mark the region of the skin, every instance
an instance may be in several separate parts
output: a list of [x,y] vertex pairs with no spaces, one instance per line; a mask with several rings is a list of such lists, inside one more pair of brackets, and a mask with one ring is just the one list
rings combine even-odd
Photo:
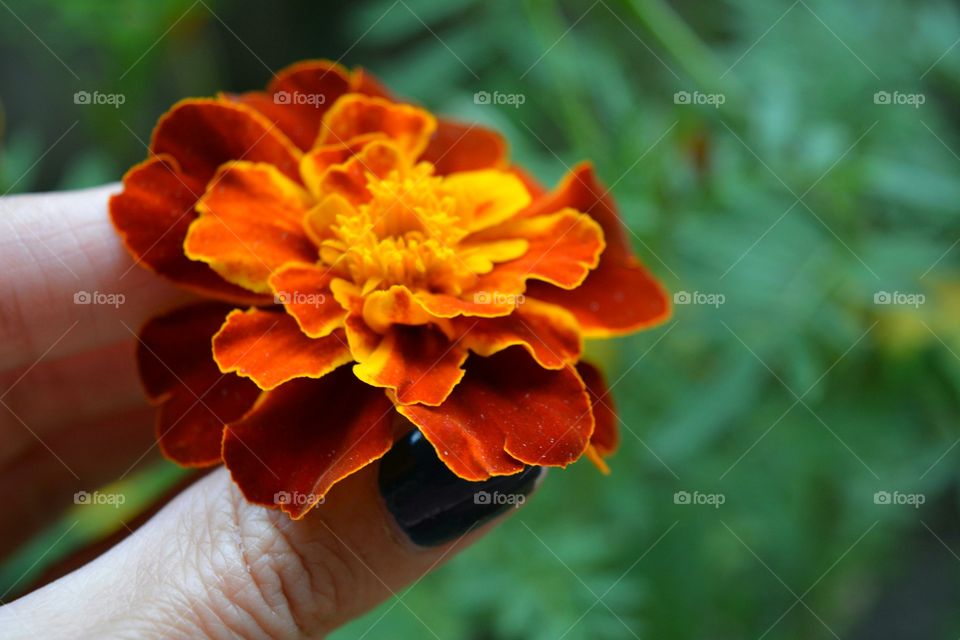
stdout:
[[[484,534],[489,526],[440,547],[423,550],[407,542],[381,504],[374,464],[344,481],[329,494],[324,505],[296,523],[278,511],[247,504],[222,467],[204,475],[113,548],[73,572],[0,608],[0,626],[6,638],[68,637],[317,638],[366,611],[441,564]],[[132,468],[159,459],[153,436],[154,413],[142,395],[134,362],[135,332],[149,318],[191,298],[133,263],[107,219],[107,198],[120,187],[114,185],[83,191],[0,198],[0,442],[0,493],[5,513],[0,523],[0,557],[9,553],[71,504],[75,491],[95,489]],[[120,306],[73,304],[76,291],[123,293],[126,302]]]

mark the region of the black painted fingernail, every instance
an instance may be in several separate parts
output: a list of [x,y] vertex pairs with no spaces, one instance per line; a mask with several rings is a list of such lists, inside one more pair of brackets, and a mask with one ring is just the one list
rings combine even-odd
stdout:
[[379,475],[379,487],[389,511],[406,534],[415,544],[427,547],[439,545],[461,536],[472,528],[495,518],[511,508],[520,506],[534,489],[542,473],[542,467],[531,466],[513,476],[499,476],[483,482],[468,482],[454,475],[437,456],[433,447],[419,431],[415,430],[397,442],[381,461]]

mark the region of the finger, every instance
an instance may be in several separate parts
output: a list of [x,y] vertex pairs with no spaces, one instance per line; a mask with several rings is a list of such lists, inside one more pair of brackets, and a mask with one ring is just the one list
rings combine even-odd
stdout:
[[[372,607],[460,551],[487,530],[484,523],[523,502],[542,472],[533,467],[516,476],[496,478],[484,483],[468,483],[451,475],[423,439],[402,440],[383,460],[344,480],[328,496],[328,500],[297,522],[280,512],[246,503],[223,469],[213,472],[179,496],[144,527],[96,561],[0,610],[0,625],[15,637],[162,637],[319,637]],[[485,500],[483,495],[510,496]]]
[[28,195],[0,198],[0,310],[0,372],[30,365],[42,356],[51,358],[111,343],[127,336],[153,314],[189,297],[133,263],[109,221],[107,203],[110,194],[119,190],[119,184],[93,189],[61,193]]
[[[107,417],[120,411],[148,406],[137,374],[132,336],[128,341],[46,362],[0,374],[0,437],[5,445],[0,450],[0,471],[11,460],[21,455],[24,450],[37,444],[37,438],[47,440],[51,434],[64,429],[76,429],[79,425]],[[102,453],[111,454],[108,447]],[[63,451],[54,451],[59,455],[64,455]]]
[[71,422],[71,427],[37,440],[14,459],[7,461],[0,476],[0,501],[4,509],[4,517],[0,519],[0,558],[4,557],[29,539],[35,533],[60,518],[65,508],[73,505],[74,494],[80,491],[92,492],[106,484],[157,462],[161,458],[154,439],[155,409],[144,406],[122,411],[90,422],[78,421]]

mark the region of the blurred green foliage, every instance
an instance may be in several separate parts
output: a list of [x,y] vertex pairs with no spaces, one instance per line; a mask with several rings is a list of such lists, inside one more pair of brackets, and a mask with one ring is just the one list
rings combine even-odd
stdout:
[[[621,413],[624,442],[606,478],[586,463],[552,473],[535,500],[474,548],[334,637],[419,638],[714,638],[957,637],[960,535],[957,498],[960,385],[959,249],[960,136],[955,115],[960,97],[960,8],[945,0],[906,1],[595,0],[375,0],[346,4],[296,2],[266,4],[179,0],[74,3],[43,1],[9,3],[20,19],[0,8],[0,96],[5,115],[0,163],[0,192],[69,187],[114,180],[143,155],[151,124],[180,97],[263,86],[272,71],[303,57],[328,57],[370,68],[400,93],[443,113],[490,124],[506,132],[518,161],[551,184],[579,159],[591,158],[618,200],[639,254],[672,291],[722,295],[724,305],[678,305],[665,327],[590,348],[608,372]],[[122,92],[127,100],[121,107],[74,105],[77,90]],[[922,508],[874,503],[877,491],[924,494]],[[674,504],[677,491],[724,494],[721,507]],[[875,304],[875,294],[886,291],[926,296],[921,305]],[[519,107],[475,103],[477,91],[525,96]],[[677,104],[675,92],[723,95],[722,106]],[[923,105],[876,104],[875,92],[923,95]],[[925,557],[935,573],[915,575]]]

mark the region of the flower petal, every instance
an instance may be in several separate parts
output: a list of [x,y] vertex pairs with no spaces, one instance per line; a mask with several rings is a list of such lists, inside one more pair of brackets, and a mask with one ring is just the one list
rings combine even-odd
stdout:
[[338,98],[350,91],[350,72],[339,64],[322,60],[310,60],[293,64],[278,72],[266,89],[271,102],[293,114],[296,120],[295,126],[288,117],[284,131],[302,150],[310,150],[319,133],[322,116]]
[[316,146],[349,142],[354,137],[372,133],[383,133],[397,144],[409,157],[418,157],[423,151],[437,126],[435,117],[426,110],[407,104],[395,103],[385,99],[357,94],[349,94],[336,101],[324,116]]
[[274,292],[275,299],[282,303],[287,313],[294,318],[304,334],[311,338],[322,338],[343,326],[346,312],[334,298],[329,288],[331,276],[328,270],[305,264],[289,264],[274,272],[268,281]]
[[[353,369],[356,376],[368,384],[389,389],[395,393],[396,401],[401,404],[418,403],[438,405],[444,401],[465,374],[461,368],[467,356],[467,351],[451,341],[436,327],[426,325],[420,326],[393,325],[386,333],[375,338],[368,333],[357,338],[355,334],[350,340],[350,345],[358,362]],[[348,336],[365,331],[356,318],[348,317],[346,325]]]
[[311,203],[309,194],[270,165],[238,161],[226,164],[220,171],[211,187],[196,206],[199,216],[191,225],[184,243],[185,254],[192,259],[206,262],[226,280],[260,293],[270,293],[268,277],[275,270],[288,262],[314,262],[319,254],[303,229],[303,218]]
[[384,455],[392,447],[394,413],[382,391],[358,382],[349,369],[340,369],[318,380],[297,379],[265,394],[247,415],[227,427],[223,442],[223,460],[247,499],[254,503],[279,507],[296,519],[301,518],[316,505],[334,484]]
[[299,180],[300,151],[270,120],[255,110],[244,105],[219,99],[188,99],[178,103],[161,117],[153,134],[150,149],[153,154],[168,154],[175,158],[184,172],[204,183],[210,180],[221,165],[229,161],[242,159],[251,162],[262,162],[271,164],[292,180]]
[[183,251],[183,242],[190,224],[196,217],[194,206],[204,188],[204,183],[182,172],[174,159],[169,156],[155,156],[131,169],[123,179],[124,190],[110,199],[109,208],[111,218],[126,247],[136,261],[185,288],[205,296],[242,304],[254,304],[264,301],[263,297],[224,280],[207,265],[187,258]]
[[156,428],[160,449],[167,458],[186,466],[205,466],[220,462],[220,446],[224,424],[240,418],[252,405],[261,391],[253,383],[237,376],[220,372],[210,354],[211,337],[217,332],[230,306],[213,303],[203,303],[183,307],[166,315],[152,319],[142,329],[137,350],[138,367],[144,387],[151,401],[160,406]]
[[323,338],[313,339],[304,335],[294,319],[286,313],[253,308],[247,311],[235,310],[228,315],[223,325],[213,338],[213,357],[222,372],[233,372],[250,379],[263,389],[270,389],[295,378],[320,378],[353,359],[342,332],[335,332]]
[[575,314],[586,337],[601,337],[624,334],[662,322],[671,315],[669,301],[661,286],[633,255],[628,237],[609,192],[598,181],[590,164],[581,164],[568,175],[553,192],[534,202],[523,215],[534,216],[569,207],[589,214],[603,229],[607,247],[602,256],[599,264],[576,289],[567,291],[539,282],[531,282],[526,295],[565,307]]
[[585,337],[607,337],[626,334],[657,324],[669,318],[671,311],[669,301],[660,284],[638,261],[631,260],[621,265],[612,260],[601,260],[600,265],[590,273],[580,286],[572,290],[564,290],[545,283],[531,282],[525,295],[563,307],[572,312],[578,321]]
[[525,238],[529,244],[527,252],[516,260],[498,264],[492,272],[480,277],[476,288],[493,292],[516,293],[524,291],[524,283],[528,278],[542,280],[566,289],[577,287],[597,265],[605,245],[602,231],[599,225],[588,216],[572,209],[565,209],[555,213],[529,218],[522,218],[509,221],[499,226],[470,236],[463,244],[467,246],[504,238]]
[[459,297],[451,294],[433,293],[418,291],[415,296],[420,305],[434,318],[452,318],[457,316],[494,317],[502,316],[512,313],[517,305],[511,300],[492,299],[487,292],[469,292]]
[[459,340],[461,344],[480,356],[490,356],[514,345],[522,345],[542,367],[549,369],[561,369],[577,361],[582,350],[579,327],[572,314],[560,307],[543,303],[527,298],[512,314],[501,317],[489,318],[458,317],[452,320],[452,338]]
[[601,371],[590,363],[582,361],[576,365],[577,370],[584,382],[591,399],[593,413],[595,421],[595,428],[591,437],[590,443],[597,452],[605,456],[612,454],[618,448],[619,440],[618,419],[612,396],[609,391],[604,377]]
[[590,403],[583,382],[572,367],[554,371],[544,369],[521,349],[513,347],[488,358],[472,356],[467,364],[465,377],[441,406],[407,405],[397,406],[397,410],[413,422],[433,445],[441,459],[459,477],[473,481],[481,481],[495,475],[507,475],[519,472],[525,464],[555,466],[565,466],[579,458],[587,448],[593,425]]
[[437,128],[420,159],[430,162],[435,165],[437,175],[444,175],[464,171],[469,171],[490,168],[504,168],[507,163],[508,150],[506,142],[500,134],[490,129],[477,125],[472,125],[439,118]]
[[367,189],[368,176],[372,174],[380,179],[386,176],[393,170],[399,168],[405,163],[401,153],[396,145],[391,142],[377,139],[371,142],[356,154],[348,158],[345,162],[331,166],[319,174],[312,174],[308,168],[304,173],[304,178],[311,192],[318,198],[335,194],[340,195],[352,203],[356,204],[368,200],[370,195]]
[[494,226],[511,218],[518,212],[530,204],[531,198],[522,181],[512,174],[501,171],[488,169],[484,170],[460,172],[448,176],[443,182],[443,191],[454,197],[456,204],[456,213],[471,233]]

